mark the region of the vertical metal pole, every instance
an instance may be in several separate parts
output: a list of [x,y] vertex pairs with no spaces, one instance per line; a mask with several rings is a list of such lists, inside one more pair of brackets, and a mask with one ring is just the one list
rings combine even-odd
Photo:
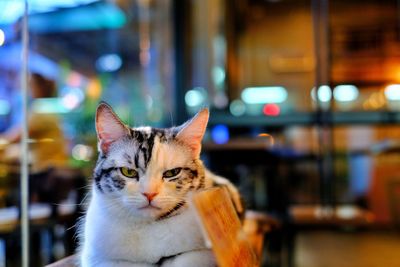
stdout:
[[334,159],[333,154],[333,136],[332,113],[332,105],[330,105],[329,110],[322,109],[318,96],[319,87],[322,85],[330,85],[329,64],[330,64],[329,51],[329,40],[328,36],[329,22],[329,0],[312,0],[312,11],[314,31],[314,38],[315,54],[317,65],[315,77],[315,85],[317,98],[317,115],[318,137],[319,146],[318,167],[320,178],[320,199],[322,205],[332,205],[334,201],[334,170],[333,163]]
[[21,223],[22,245],[22,267],[29,267],[29,232],[28,195],[29,194],[28,187],[28,128],[27,109],[28,87],[28,45],[29,41],[28,36],[28,0],[25,0],[24,13],[22,24],[22,58],[21,79],[22,101],[22,124],[21,147],[21,169],[20,188],[21,210]]
[[174,55],[175,65],[175,93],[174,98],[175,108],[174,113],[175,123],[178,124],[182,123],[188,118],[185,106],[184,97],[191,80],[192,58],[190,47],[192,46],[192,40],[193,36],[191,32],[192,23],[191,18],[192,18],[191,9],[191,1],[181,0],[172,1],[174,24],[174,47],[175,51]]

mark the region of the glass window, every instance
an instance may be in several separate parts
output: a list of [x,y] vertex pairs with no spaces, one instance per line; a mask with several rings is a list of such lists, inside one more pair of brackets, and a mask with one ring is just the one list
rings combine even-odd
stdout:
[[[202,159],[213,172],[229,178],[238,187],[249,209],[272,215],[282,222],[284,232],[301,230],[303,226],[315,229],[321,218],[335,227],[382,226],[393,229],[399,222],[399,132],[400,110],[399,25],[399,1],[287,0],[79,0],[69,1],[29,0],[1,0],[0,5],[0,266],[20,266],[29,255],[29,266],[42,266],[76,253],[75,225],[85,208],[84,201],[98,155],[95,115],[98,104],[103,101],[111,105],[124,122],[132,126],[170,127],[182,123],[206,106],[211,113],[203,144]],[[263,266],[280,266],[293,260],[302,265],[302,260],[291,255],[290,240],[272,240]],[[29,204],[29,234],[24,230],[24,202]],[[281,241],[289,241],[287,251],[277,250]],[[21,250],[21,245],[28,240],[31,250]],[[312,221],[303,221],[305,215],[313,214]]]

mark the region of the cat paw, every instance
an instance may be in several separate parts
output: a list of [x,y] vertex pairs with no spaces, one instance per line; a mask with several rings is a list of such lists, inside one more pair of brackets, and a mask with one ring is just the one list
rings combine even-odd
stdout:
[[194,267],[215,267],[216,265],[216,261],[214,255],[211,250],[195,250],[197,251],[192,251],[183,253],[172,258],[165,260],[161,265],[161,267],[185,267],[189,266]]

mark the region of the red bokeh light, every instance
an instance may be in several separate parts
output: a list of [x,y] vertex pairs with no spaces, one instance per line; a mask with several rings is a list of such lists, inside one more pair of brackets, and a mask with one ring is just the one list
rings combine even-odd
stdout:
[[269,116],[279,116],[280,112],[280,107],[276,104],[267,104],[263,107],[263,111],[264,115]]

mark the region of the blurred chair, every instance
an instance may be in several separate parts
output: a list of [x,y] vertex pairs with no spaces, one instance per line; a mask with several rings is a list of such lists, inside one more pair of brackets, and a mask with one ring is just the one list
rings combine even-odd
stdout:
[[[66,255],[70,255],[74,252],[77,245],[74,238],[75,231],[74,226],[80,214],[81,210],[80,204],[85,194],[85,188],[86,180],[80,170],[67,168],[53,168],[45,172],[37,173],[29,177],[30,191],[30,204],[29,208],[30,222],[31,266],[42,266],[57,259]],[[20,215],[19,210],[19,187],[18,183],[11,183],[13,186],[7,189],[11,196],[7,200],[9,207],[0,208],[0,239],[3,239],[5,243],[7,266],[18,266],[18,260],[20,257],[20,246],[17,240],[21,240],[19,220]],[[54,249],[56,243],[62,246],[62,252],[57,253]],[[19,181],[19,174],[15,173],[9,178],[15,181]]]
[[246,211],[245,219],[243,223],[243,230],[245,233],[249,242],[253,248],[258,258],[261,263],[263,262],[263,257],[267,256],[264,252],[266,244],[269,241],[268,236],[271,232],[275,231],[282,226],[280,221],[273,217],[268,215],[269,214],[249,210],[251,211]]

